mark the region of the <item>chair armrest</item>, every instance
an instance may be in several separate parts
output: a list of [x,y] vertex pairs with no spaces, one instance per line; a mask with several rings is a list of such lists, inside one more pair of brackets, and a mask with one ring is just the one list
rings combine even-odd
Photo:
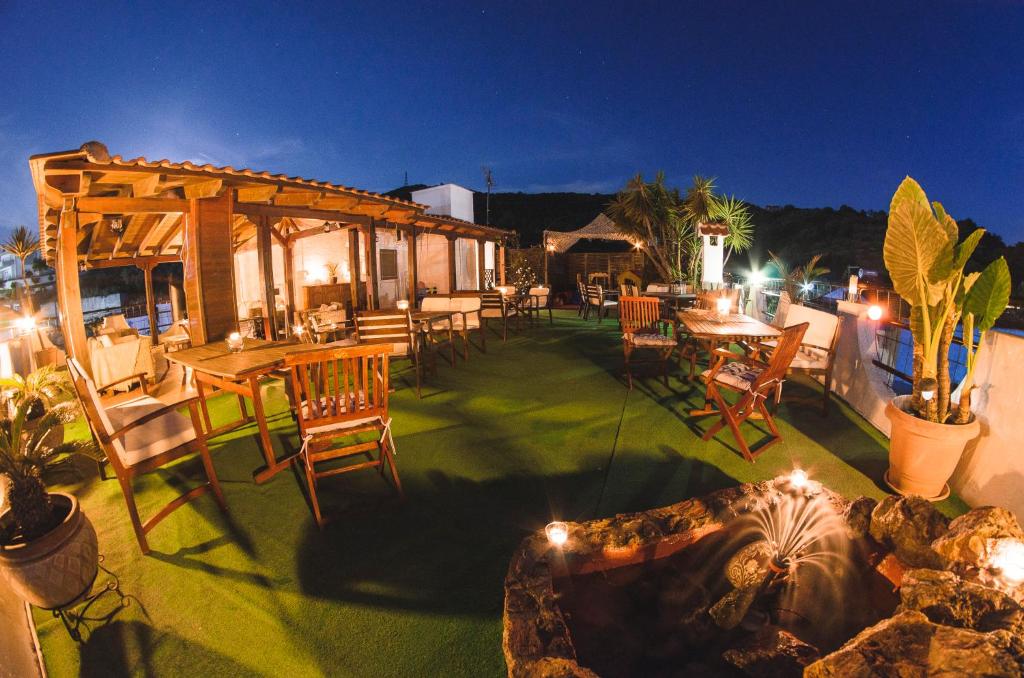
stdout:
[[[106,443],[116,438],[122,438],[130,431],[178,409],[186,405],[193,411],[199,400],[198,396],[194,396],[185,400],[168,405],[147,414],[129,423],[113,432],[108,435],[103,430],[99,431],[100,437],[106,439],[102,441]],[[202,435],[202,429],[196,431],[197,436]]]
[[97,391],[102,391],[119,384],[135,379],[139,379],[142,390],[144,394],[148,394],[148,388],[147,384],[148,374],[147,372],[140,372],[111,382],[102,386],[97,387]]

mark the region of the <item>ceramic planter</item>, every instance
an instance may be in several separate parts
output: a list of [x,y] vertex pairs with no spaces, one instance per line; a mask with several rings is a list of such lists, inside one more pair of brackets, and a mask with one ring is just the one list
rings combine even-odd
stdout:
[[888,403],[885,413],[892,423],[890,438],[889,467],[885,479],[887,484],[898,493],[905,495],[918,495],[933,501],[945,499],[950,493],[948,481],[955,469],[968,443],[980,436],[980,424],[976,417],[965,425],[943,424],[923,420],[906,411],[909,406],[911,396],[898,396]]
[[[50,496],[67,513],[62,523],[45,535],[31,542],[10,544],[0,543],[0,573],[10,584],[15,593],[34,606],[46,609],[68,607],[88,593],[96,577],[98,566],[97,536],[91,523],[82,511],[76,498],[69,494],[55,493]],[[0,526],[9,520],[8,511],[0,515]]]

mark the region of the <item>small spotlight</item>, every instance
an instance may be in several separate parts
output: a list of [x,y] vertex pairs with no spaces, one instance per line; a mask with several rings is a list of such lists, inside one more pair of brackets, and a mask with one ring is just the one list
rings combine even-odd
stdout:
[[794,469],[789,476],[789,482],[792,488],[800,490],[806,488],[809,482],[809,477],[806,471],[802,469]]
[[18,331],[23,334],[26,334],[32,331],[36,328],[36,322],[34,317],[30,316],[23,316],[15,320],[15,326]]
[[643,242],[641,241],[636,241],[634,244],[634,249],[639,250],[643,249]]
[[933,399],[938,385],[936,380],[933,378],[926,378],[921,381],[920,386],[921,390],[920,395],[927,402]]
[[545,526],[545,533],[550,543],[556,547],[562,547],[566,542],[568,538],[568,525],[564,522],[558,521],[554,521]]
[[293,334],[297,336],[302,336],[305,332],[305,327],[300,324],[295,324],[293,327]]
[[800,289],[804,292],[810,292],[813,288],[813,284],[811,283],[803,283]]
[[113,233],[120,235],[124,230],[124,226],[123,221],[120,217],[115,217],[110,220],[110,228]]
[[881,307],[877,305],[871,305],[868,310],[867,313],[868,318],[873,321],[877,321],[881,319],[883,312]]
[[764,282],[765,278],[763,274],[759,271],[752,271],[749,277],[749,285],[752,287],[756,287],[761,286]]
[[400,310],[405,311],[409,309],[409,300],[397,300],[396,307]]
[[1021,541],[1010,539],[1004,539],[996,542],[989,559],[990,566],[999,571],[1000,576],[1009,583],[1016,584],[1024,581],[1024,545]]

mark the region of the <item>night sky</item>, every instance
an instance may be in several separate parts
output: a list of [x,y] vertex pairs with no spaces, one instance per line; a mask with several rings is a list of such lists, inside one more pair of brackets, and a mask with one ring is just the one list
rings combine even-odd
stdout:
[[114,154],[247,166],[382,191],[411,183],[453,182],[482,189],[481,165],[492,166],[499,191],[615,191],[632,173],[665,170],[671,183],[684,186],[695,172],[716,176],[721,189],[755,203],[883,209],[903,175],[913,175],[958,218],[970,217],[1014,243],[1024,235],[1024,2],[1002,2],[612,3],[514,2],[496,3],[414,3],[108,2],[0,2],[0,226],[37,223],[27,159],[33,153],[66,150],[97,138]]

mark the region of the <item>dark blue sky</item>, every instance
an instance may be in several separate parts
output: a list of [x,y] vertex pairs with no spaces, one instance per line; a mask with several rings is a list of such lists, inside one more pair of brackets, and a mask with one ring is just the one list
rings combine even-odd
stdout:
[[758,204],[884,208],[902,176],[911,174],[958,218],[970,217],[1014,243],[1024,237],[1024,5],[1020,2],[842,2],[570,3],[554,2],[464,3],[291,3],[0,2],[0,226],[35,222],[34,199],[26,161],[31,153],[63,150],[97,138],[115,154],[249,166],[384,191],[400,185],[406,170],[412,183],[456,182],[479,190],[482,164],[493,166],[498,191],[614,191],[634,172],[664,169],[672,182],[683,186],[695,172],[718,176],[721,189]]

